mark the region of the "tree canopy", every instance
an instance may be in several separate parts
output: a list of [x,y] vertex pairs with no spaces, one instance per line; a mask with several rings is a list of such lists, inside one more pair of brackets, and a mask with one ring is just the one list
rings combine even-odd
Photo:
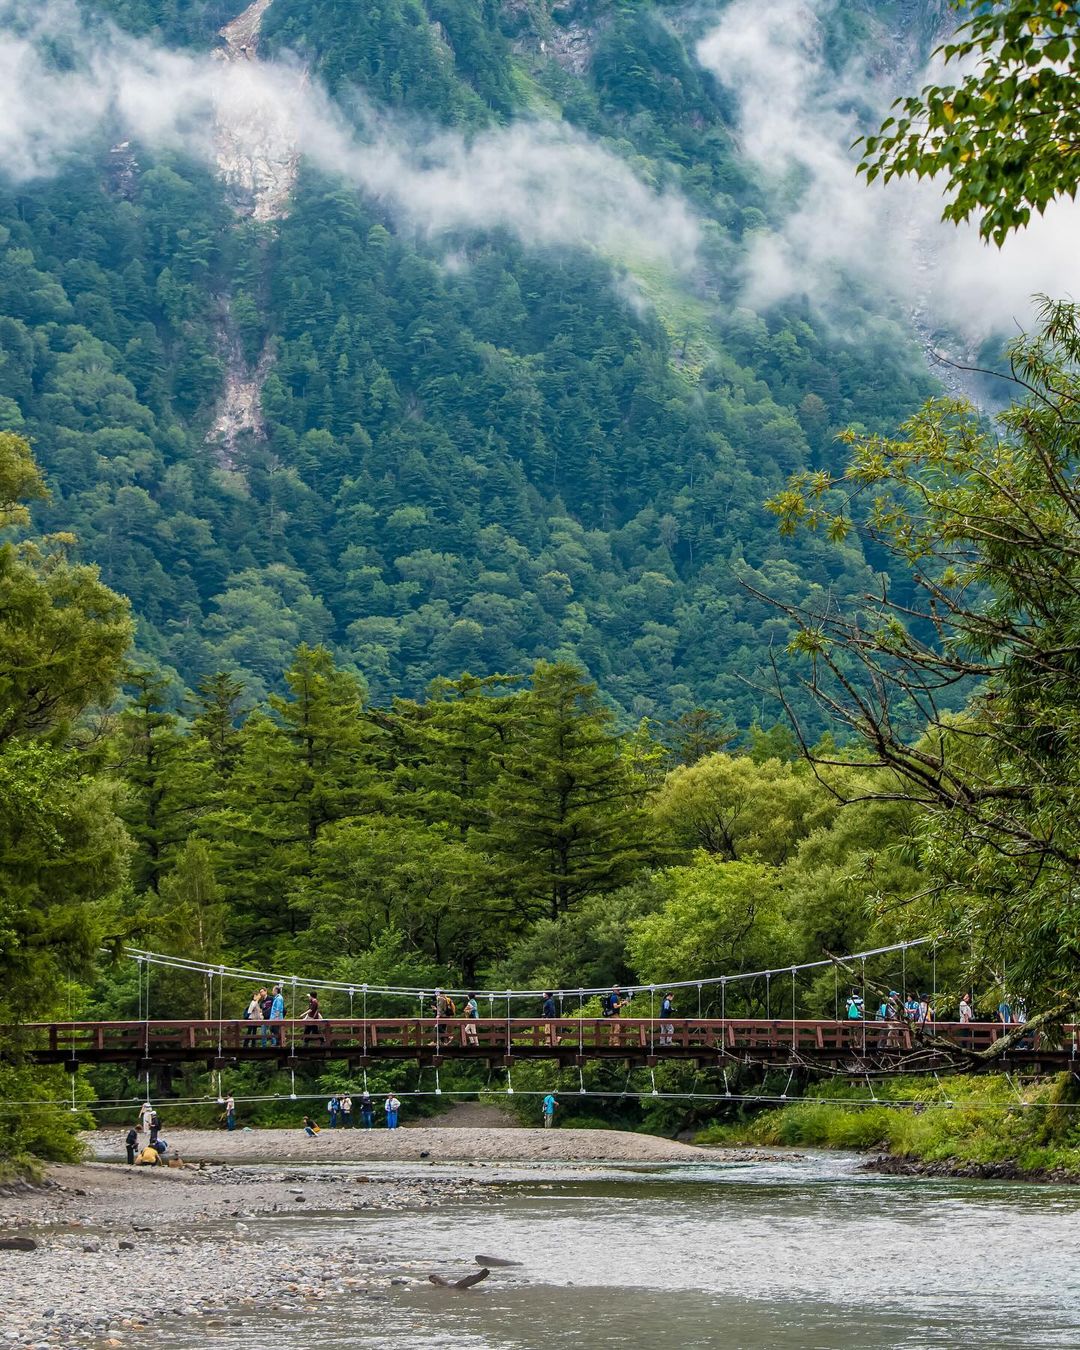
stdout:
[[957,83],[926,86],[919,94],[898,100],[898,115],[888,117],[877,134],[863,138],[864,161],[860,167],[869,180],[907,175],[944,178],[948,197],[943,218],[958,222],[977,216],[981,235],[999,244],[1058,197],[1075,198],[1080,178],[1080,6],[1073,0],[998,0],[989,4],[962,2],[972,12],[951,39],[934,54],[958,72]]

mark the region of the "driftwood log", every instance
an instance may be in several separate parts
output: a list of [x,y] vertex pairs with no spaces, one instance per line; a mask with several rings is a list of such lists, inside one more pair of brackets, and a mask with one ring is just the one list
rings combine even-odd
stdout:
[[471,1288],[488,1277],[491,1272],[485,1267],[479,1271],[455,1281],[449,1280],[442,1276],[435,1274],[430,1274],[428,1278],[430,1282],[439,1287],[461,1291]]

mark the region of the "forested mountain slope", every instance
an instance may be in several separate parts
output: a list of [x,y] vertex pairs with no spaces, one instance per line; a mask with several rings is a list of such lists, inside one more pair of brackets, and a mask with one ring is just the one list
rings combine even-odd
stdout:
[[[0,427],[29,435],[54,495],[36,523],[72,525],[106,581],[133,599],[141,648],[184,686],[217,669],[239,673],[257,696],[276,683],[298,641],[325,642],[363,675],[375,697],[419,693],[433,676],[527,669],[538,658],[580,661],[627,718],[674,715],[707,704],[745,727],[764,711],[751,684],[786,625],[740,586],[740,577],[785,600],[862,593],[872,574],[857,545],[781,541],[762,503],[793,469],[831,462],[836,430],[851,422],[889,431],[933,389],[904,314],[853,290],[828,321],[808,303],[788,302],[757,314],[743,305],[738,274],[746,243],[780,208],[737,153],[728,96],[694,57],[711,15],[671,4],[498,0],[271,0],[223,40],[217,31],[245,8],[238,0],[84,0],[82,21],[65,5],[48,59],[78,67],[84,43],[114,22],[144,42],[222,55],[241,79],[257,62],[301,62],[304,89],[328,89],[365,138],[389,127],[421,175],[427,151],[467,165],[544,150],[543,119],[558,122],[574,155],[602,153],[694,220],[698,240],[682,259],[672,238],[648,254],[634,223],[561,242],[529,237],[530,197],[489,217],[410,217],[395,206],[395,184],[366,192],[303,141],[280,141],[223,170],[231,128],[219,112],[217,166],[158,136],[106,119],[98,134],[40,174],[9,173],[0,184]],[[936,6],[845,5],[821,36],[838,63],[855,44],[892,42],[898,23],[930,22]],[[512,181],[542,200],[549,157],[537,152]],[[520,126],[518,140],[489,138]]]

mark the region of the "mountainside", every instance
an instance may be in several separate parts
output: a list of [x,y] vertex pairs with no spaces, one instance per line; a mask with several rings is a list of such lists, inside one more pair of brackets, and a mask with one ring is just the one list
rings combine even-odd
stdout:
[[[743,289],[743,259],[791,204],[740,152],[732,93],[698,60],[697,46],[725,7],[533,0],[390,0],[374,8],[331,0],[87,0],[81,5],[7,6],[4,28],[39,53],[41,80],[110,79],[97,121],[72,131],[45,164],[7,153],[0,191],[0,427],[30,435],[54,495],[36,524],[70,523],[107,582],[133,598],[141,650],[184,686],[219,668],[239,674],[258,695],[277,682],[297,642],[325,642],[365,677],[374,698],[420,693],[433,676],[526,669],[539,657],[580,661],[627,718],[673,716],[707,705],[742,726],[775,715],[752,686],[787,626],[739,582],[789,601],[863,593],[873,574],[858,545],[781,541],[763,503],[793,469],[832,462],[843,425],[890,430],[934,388],[903,310],[864,288],[840,286],[828,310],[798,295],[755,307]],[[824,58],[840,67],[854,49],[923,41],[941,6],[864,4],[828,9],[818,24]],[[189,131],[204,99],[203,138]]]

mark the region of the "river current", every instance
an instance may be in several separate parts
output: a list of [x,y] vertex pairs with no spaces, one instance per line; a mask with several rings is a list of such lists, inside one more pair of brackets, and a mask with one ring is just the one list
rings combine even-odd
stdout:
[[[320,1350],[436,1346],[449,1350],[590,1350],[594,1347],[840,1350],[891,1350],[895,1347],[1039,1347],[1080,1346],[1080,1188],[877,1177],[859,1170],[857,1158],[811,1155],[777,1162],[547,1170],[536,1168],[507,1169],[484,1193],[425,1212],[292,1214],[259,1219],[260,1240],[314,1246],[332,1263],[336,1251],[355,1243],[380,1262],[388,1280],[372,1311],[366,1294],[353,1303],[328,1299],[296,1315],[249,1312],[243,1326],[213,1332],[213,1346]],[[476,1253],[520,1261],[464,1294],[426,1283],[432,1269],[454,1278],[475,1269]],[[208,1344],[207,1332],[174,1327],[155,1335],[155,1344],[186,1350]],[[407,1287],[388,1284],[397,1270],[411,1280]],[[457,1174],[453,1168],[424,1169],[425,1174]]]

